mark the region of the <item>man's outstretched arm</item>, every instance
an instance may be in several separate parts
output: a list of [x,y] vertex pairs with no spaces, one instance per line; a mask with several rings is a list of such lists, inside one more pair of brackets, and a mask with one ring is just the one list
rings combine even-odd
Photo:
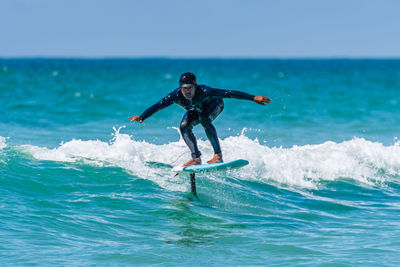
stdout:
[[132,121],[137,121],[140,123],[141,123],[146,119],[155,113],[169,106],[174,103],[174,98],[173,93],[171,93],[169,94],[158,102],[147,109],[139,116],[135,116],[129,117],[129,120]]
[[270,99],[264,96],[257,96],[245,93],[245,92],[230,90],[226,90],[213,88],[209,87],[207,90],[208,94],[214,96],[214,97],[227,98],[233,98],[240,99],[251,100],[261,105],[265,105],[265,103],[270,103],[271,101]]

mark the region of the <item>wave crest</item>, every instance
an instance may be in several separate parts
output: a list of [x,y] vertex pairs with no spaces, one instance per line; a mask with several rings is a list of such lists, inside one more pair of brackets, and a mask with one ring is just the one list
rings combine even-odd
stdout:
[[[239,136],[233,136],[220,140],[225,161],[241,158],[248,160],[250,164],[231,175],[241,179],[265,182],[272,180],[278,183],[303,187],[316,187],[320,181],[332,181],[343,178],[349,178],[364,183],[371,184],[380,183],[400,176],[400,142],[396,142],[390,146],[385,146],[381,143],[369,141],[362,138],[357,138],[339,143],[328,141],[324,143],[315,145],[294,146],[290,148],[270,147],[260,144],[257,139],[251,140],[243,133]],[[179,165],[189,159],[190,153],[182,139],[178,141],[162,145],[157,145],[132,139],[129,135],[120,133],[121,128],[115,130],[113,139],[108,143],[97,140],[90,140],[86,141],[74,139],[61,145],[54,149],[27,145],[23,147],[37,159],[67,162],[81,162],[98,166],[108,166],[119,167],[138,177],[151,180],[167,189],[183,191],[187,190],[186,179],[174,178],[169,168],[164,166]],[[203,159],[207,159],[213,155],[211,146],[208,141],[198,139],[198,145],[203,155]],[[163,164],[157,166],[149,164],[149,162],[158,162]]]

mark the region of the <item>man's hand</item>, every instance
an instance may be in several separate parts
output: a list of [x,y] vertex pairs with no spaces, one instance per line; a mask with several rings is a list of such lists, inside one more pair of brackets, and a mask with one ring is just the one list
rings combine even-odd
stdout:
[[255,102],[258,104],[263,105],[265,105],[265,103],[270,103],[271,101],[270,99],[264,96],[255,96],[253,100]]
[[133,116],[128,118],[130,119],[128,120],[133,121],[138,121],[140,123],[144,122],[143,121],[143,119],[139,116]]

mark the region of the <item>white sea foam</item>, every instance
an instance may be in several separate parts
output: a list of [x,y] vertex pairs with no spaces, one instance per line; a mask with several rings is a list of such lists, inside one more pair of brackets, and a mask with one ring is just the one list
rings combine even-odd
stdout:
[[6,143],[6,138],[5,138],[1,136],[0,137],[0,149],[2,149],[6,147],[7,146]]
[[[400,142],[396,142],[390,146],[385,146],[378,142],[373,142],[360,138],[356,138],[340,143],[330,141],[316,145],[294,146],[290,148],[275,147],[271,148],[261,144],[256,140],[249,139],[243,132],[240,136],[229,137],[221,141],[225,161],[241,158],[249,160],[250,164],[237,172],[238,178],[248,180],[256,180],[262,182],[274,181],[280,183],[303,187],[315,187],[320,181],[347,178],[354,179],[360,182],[370,184],[384,182],[391,177],[400,175]],[[187,191],[187,179],[181,176],[174,177],[169,168],[157,167],[153,166],[147,162],[157,162],[172,165],[180,165],[190,158],[190,154],[183,140],[162,145],[151,144],[146,142],[133,140],[131,136],[120,133],[118,128],[115,132],[112,142],[108,143],[97,140],[73,140],[62,144],[55,149],[33,146],[24,146],[34,157],[40,160],[45,160],[69,162],[81,162],[98,166],[111,166],[123,168],[133,175],[142,178],[152,180],[161,186],[170,190]],[[198,145],[203,154],[203,161],[212,157],[212,148],[208,141],[199,140]]]
[[6,161],[5,161],[2,159],[3,149],[4,148],[7,146],[6,142],[6,138],[5,138],[1,136],[0,137],[0,167],[3,164],[7,164]]

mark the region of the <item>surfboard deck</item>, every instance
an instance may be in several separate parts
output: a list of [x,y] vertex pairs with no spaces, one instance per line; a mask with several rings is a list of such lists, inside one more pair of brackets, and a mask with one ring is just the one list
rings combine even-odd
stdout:
[[246,160],[242,159],[237,159],[239,160],[228,161],[230,162],[215,163],[209,164],[193,165],[185,167],[179,166],[174,167],[171,171],[179,173],[183,172],[192,173],[197,173],[215,171],[228,169],[239,168],[247,165],[250,163]]

